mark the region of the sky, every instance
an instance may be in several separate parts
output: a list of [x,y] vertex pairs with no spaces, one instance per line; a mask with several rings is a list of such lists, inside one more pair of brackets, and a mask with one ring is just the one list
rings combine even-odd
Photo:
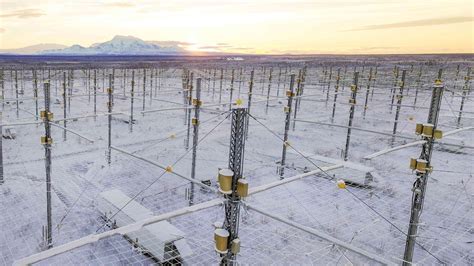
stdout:
[[116,35],[131,35],[147,41],[171,41],[191,51],[212,51],[266,54],[341,54],[474,53],[474,0],[384,0],[360,1],[344,0],[319,1],[279,0],[142,0],[129,1],[81,0],[0,0],[0,49],[18,48],[43,43],[51,43],[69,45],[78,44],[86,47],[98,42],[108,41]]

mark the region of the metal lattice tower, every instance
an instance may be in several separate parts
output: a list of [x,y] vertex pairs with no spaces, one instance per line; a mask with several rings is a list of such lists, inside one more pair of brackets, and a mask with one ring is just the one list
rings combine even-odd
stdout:
[[108,109],[108,143],[107,158],[107,162],[110,166],[111,162],[111,139],[112,131],[111,127],[112,117],[113,97],[113,75],[109,73],[109,88],[107,89],[108,99],[107,105]]
[[68,76],[68,103],[67,105],[69,115],[71,112],[71,103],[74,83],[74,70],[71,70],[69,75]]
[[16,116],[18,120],[19,117],[19,99],[18,82],[18,74],[16,69],[15,71],[15,87],[16,103]]
[[[197,147],[199,138],[199,121],[200,113],[201,99],[200,101],[201,93],[201,78],[196,78],[196,98],[192,100],[194,107],[194,117],[192,118],[193,132],[192,160],[191,178],[195,180],[196,170]],[[191,182],[189,205],[194,205],[194,197],[195,183]],[[192,94],[189,95],[192,97]]]
[[[33,94],[35,101],[35,120],[38,120],[39,115],[38,110],[38,85],[37,74],[36,70],[33,70],[33,74],[32,72],[33,78]],[[3,92],[3,82],[2,85],[2,96],[4,95]],[[3,103],[2,104],[3,106]]]
[[368,102],[370,90],[370,88],[372,80],[372,66],[369,71],[369,76],[368,78],[366,92],[364,106],[363,113],[363,117],[365,120],[367,110],[368,108]]
[[420,89],[422,88],[422,71],[423,69],[421,65],[420,67],[416,82],[415,95],[413,105],[414,107],[412,108],[416,108],[416,106],[419,90]]
[[351,132],[354,115],[355,107],[356,103],[356,99],[358,88],[358,79],[359,73],[355,71],[354,75],[354,79],[353,84],[351,87],[351,97],[349,102],[350,104],[350,110],[349,117],[348,128],[345,147],[344,154],[344,160],[347,161],[348,159],[348,154],[350,143]]
[[63,126],[64,127],[63,134],[63,140],[66,141],[67,139],[67,118],[66,120],[67,114],[67,99],[66,80],[66,72],[63,72],[63,94],[62,92],[63,100],[63,119],[64,117]]
[[[3,155],[3,125],[2,127],[3,119],[3,105],[0,110],[0,135],[1,133],[0,138],[0,185],[4,183],[4,178]],[[2,100],[3,102],[3,98],[2,96]]]
[[236,70],[232,69],[231,74],[231,80],[229,94],[229,111],[232,107],[232,103],[234,87],[234,80],[235,74],[234,76],[235,71]]
[[286,150],[288,142],[287,143],[288,137],[288,133],[290,125],[291,115],[292,105],[294,94],[293,90],[294,90],[295,73],[290,76],[290,85],[289,89],[286,93],[288,100],[287,106],[285,108],[286,117],[285,120],[285,130],[284,134],[283,143],[282,158],[279,170],[279,174],[281,179],[283,179],[284,173],[285,164],[286,156]]
[[404,265],[408,265],[412,263],[414,249],[416,241],[418,226],[423,207],[426,190],[429,174],[431,171],[431,159],[438,121],[439,114],[444,87],[441,81],[441,70],[440,70],[433,89],[428,117],[427,124],[417,124],[417,133],[421,134],[422,138],[425,142],[422,147],[422,151],[418,160],[412,159],[411,166],[416,172],[416,179],[413,185],[412,192],[413,192],[412,199],[411,212],[409,226],[404,255]]
[[135,82],[135,72],[136,71],[132,70],[131,84],[130,99],[130,109],[129,128],[129,132],[133,132],[134,116],[133,118],[134,111],[134,107],[133,109],[134,104],[135,90],[134,92]]
[[[0,71],[0,83],[1,93],[0,98],[2,102],[2,105],[0,111],[0,161],[0,184],[4,184],[4,178],[3,159],[3,125],[2,127],[3,121],[4,101],[4,72],[2,68]],[[36,119],[38,119],[37,113],[36,115]]]
[[[144,111],[145,111],[146,99],[145,101],[146,93],[146,69],[143,69],[143,83],[142,100],[142,111]],[[142,112],[143,117],[145,114],[146,113]]]
[[224,71],[222,67],[220,73],[220,78],[219,93],[219,104],[221,103],[222,99],[222,91],[223,85]]
[[[248,95],[247,112],[250,114],[252,99],[253,92],[254,78],[254,70],[252,70],[250,74],[250,77]],[[245,126],[246,128],[245,132],[245,136],[246,140],[248,137],[248,133],[249,121],[248,118]]]
[[334,123],[335,111],[336,111],[337,97],[339,93],[339,89],[340,75],[340,68],[338,68],[337,72],[336,83],[334,91],[334,98],[332,112],[331,119],[331,123]]
[[[4,106],[5,90],[5,73],[3,68],[1,69],[0,70],[0,84],[2,104],[2,109]],[[38,95],[34,96],[37,97],[37,96]],[[36,115],[38,115],[37,113]]]
[[331,65],[330,70],[329,77],[327,87],[326,103],[326,107],[329,100],[330,90],[330,89],[332,77],[332,67]]
[[97,117],[97,71],[98,70],[94,69],[94,76],[93,80],[94,84],[93,91],[94,89],[93,93],[94,109],[94,121],[96,121]]
[[271,89],[272,82],[272,78],[273,68],[271,67],[270,69],[268,83],[268,87],[266,99],[266,104],[265,111],[266,115],[268,113],[269,101]]
[[[462,90],[462,94],[460,107],[458,116],[457,121],[457,127],[460,128],[461,126],[461,120],[463,112],[464,106],[465,101],[468,94],[469,94],[470,88],[470,79],[471,69],[472,68],[468,67],[467,74],[465,78],[465,83]],[[458,66],[458,73],[459,71],[459,64]],[[454,88],[453,91],[454,93]]]
[[[238,237],[240,206],[240,197],[237,193],[237,183],[238,179],[242,178],[244,157],[245,141],[245,127],[248,117],[246,108],[235,108],[231,110],[232,123],[231,121],[231,132],[229,154],[229,163],[228,168],[233,171],[232,182],[232,193],[224,197],[226,198],[225,205],[225,220],[223,226],[229,233],[228,242],[228,246],[231,246],[232,241]],[[226,265],[233,265],[235,261],[236,255],[229,251],[224,255],[222,263]]]
[[399,86],[399,94],[395,97],[397,97],[397,104],[395,116],[394,125],[392,133],[393,133],[391,143],[393,147],[395,141],[397,130],[398,122],[401,108],[403,96],[403,93],[405,84],[406,70],[402,70],[402,75],[401,80]]
[[52,114],[50,111],[50,86],[49,82],[44,83],[44,105],[45,109],[41,116],[42,116],[44,122],[45,132],[45,136],[41,137],[41,142],[44,146],[45,152],[45,164],[46,186],[47,212],[47,225],[45,231],[45,248],[49,248],[52,247],[52,217],[51,194],[51,146],[52,142],[50,125],[50,121],[52,118]]
[[394,102],[396,91],[396,86],[398,81],[399,75],[399,70],[400,70],[398,66],[395,66],[394,69],[394,81],[393,85],[391,89],[391,98],[390,113],[392,113]]
[[[297,116],[297,112],[299,109],[299,102],[298,100],[301,95],[301,88],[302,74],[302,70],[299,70],[298,74],[298,78],[296,80],[296,84],[297,82],[296,88],[295,95],[292,96],[297,96],[297,97],[295,101],[293,114],[293,124],[292,128],[294,132],[295,128],[295,125]],[[291,121],[291,118],[290,119]]]
[[[193,83],[194,73],[192,72],[191,71],[190,78],[188,81],[188,85],[186,88],[186,94],[185,92],[186,98],[186,104],[190,107],[192,104],[192,99]],[[186,151],[189,147],[190,134],[191,118],[191,108],[188,108],[189,109],[185,109],[186,116],[187,136],[186,134],[185,145]]]

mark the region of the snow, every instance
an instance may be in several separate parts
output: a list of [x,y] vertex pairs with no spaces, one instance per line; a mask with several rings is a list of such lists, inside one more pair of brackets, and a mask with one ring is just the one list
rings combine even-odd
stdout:
[[[161,79],[160,87],[150,100],[148,77],[145,99],[145,111],[163,109],[168,111],[141,113],[143,78],[141,70],[135,69],[135,108],[133,132],[129,132],[129,124],[117,119],[112,122],[112,146],[150,161],[137,159],[116,150],[112,150],[112,165],[107,165],[104,154],[107,143],[106,97],[103,92],[102,73],[99,68],[98,117],[92,117],[93,100],[89,101],[85,73],[76,68],[70,117],[78,117],[77,121],[68,121],[68,128],[94,141],[90,142],[69,132],[64,142],[61,128],[53,127],[52,167],[54,248],[35,258],[39,265],[95,264],[152,264],[152,260],[135,249],[121,236],[131,230],[139,230],[148,224],[166,220],[184,233],[193,254],[184,260],[185,265],[218,263],[219,257],[214,250],[213,231],[215,221],[223,222],[222,196],[216,192],[218,168],[227,168],[230,121],[226,120],[201,142],[197,151],[197,181],[211,180],[213,191],[195,187],[195,206],[189,207],[189,180],[165,171],[159,166],[173,165],[173,171],[186,177],[190,177],[191,151],[175,164],[186,151],[183,146],[186,130],[182,105],[181,75],[183,65],[203,79],[200,137],[206,136],[225,116],[216,114],[226,111],[229,106],[215,106],[219,98],[219,77],[213,90],[212,74],[205,74],[207,68],[227,68],[223,85],[222,103],[229,103],[230,69],[244,67],[244,79],[236,78],[234,100],[239,96],[246,107],[248,78],[252,68],[256,73],[251,113],[279,136],[283,135],[285,98],[283,93],[289,84],[280,83],[280,98],[276,96],[278,66],[286,66],[291,60],[293,72],[297,72],[303,59],[248,59],[244,62],[189,61],[180,65],[158,63],[154,66],[166,69]],[[281,181],[276,173],[282,150],[282,142],[250,118],[243,175],[249,184],[249,196],[244,200],[248,205],[307,229],[301,230],[246,207],[242,208],[240,228],[241,252],[237,258],[241,264],[358,264],[378,264],[373,260],[333,244],[334,238],[394,263],[400,263],[405,243],[405,236],[345,190],[337,187],[336,180],[346,180],[352,176],[363,178],[366,170],[373,169],[375,185],[369,188],[347,185],[349,190],[404,232],[408,226],[411,192],[414,176],[408,166],[410,157],[420,155],[420,146],[407,147],[366,161],[364,157],[391,147],[390,136],[353,130],[348,163],[341,160],[347,129],[296,121],[295,130],[290,127],[289,142],[297,149],[335,178],[330,179],[306,159],[288,149],[286,178]],[[26,90],[18,119],[16,115],[14,88],[6,69],[5,97],[14,104],[5,104],[3,124],[16,124],[16,140],[3,139],[5,182],[0,187],[0,264],[8,264],[41,251],[42,227],[45,223],[44,149],[38,142],[44,131],[43,125],[35,122],[31,86],[31,72],[27,72],[19,85]],[[474,185],[472,181],[474,150],[473,130],[458,131],[449,142],[460,146],[437,145],[433,153],[433,171],[430,176],[418,241],[438,257],[449,264],[473,264],[472,238]],[[102,224],[98,203],[100,193],[118,188],[130,198],[138,194],[136,201],[154,214],[153,218],[112,231],[108,227],[95,232]],[[361,106],[356,106],[354,126],[370,130],[391,133],[394,114],[390,113],[391,72],[396,61],[381,61],[375,92],[364,120]],[[319,82],[323,75],[319,60],[308,68],[308,77],[304,95],[316,95],[302,99],[297,119],[330,123],[334,80],[332,80],[329,103],[325,103],[326,94]],[[423,108],[402,107],[399,122],[399,134],[410,138],[396,138],[394,147],[413,142],[415,124],[426,122],[427,110]],[[131,71],[127,71],[127,88],[123,94],[121,65],[116,64],[114,117],[127,120],[130,109],[129,91]],[[460,100],[459,95],[445,92],[438,126],[444,131],[456,130],[456,113]],[[335,123],[347,126],[349,86],[354,63],[348,67],[344,92],[339,93]],[[424,66],[424,86],[419,93],[418,105],[425,108],[429,105],[430,85],[437,74],[437,66]],[[274,67],[268,114],[265,110],[268,73],[263,79],[261,66]],[[474,105],[471,96],[466,102],[462,128],[472,128]],[[417,246],[415,250],[415,262],[421,264],[437,264],[437,260]],[[408,77],[409,91],[403,100],[407,105],[413,102],[416,67]],[[447,88],[453,87],[455,65],[447,63],[443,76]],[[54,96],[61,94],[61,80],[52,78],[52,92]],[[62,105],[52,105],[56,120],[62,118]],[[330,238],[317,237],[307,231],[322,233]],[[336,59],[325,64],[338,64]],[[463,81],[459,79],[458,90]]]
[[228,235],[230,235],[228,231],[224,229],[216,229],[215,231],[215,235],[220,236],[218,237],[223,237],[225,238],[230,236]]
[[39,53],[46,55],[54,55],[52,54],[61,55],[182,55],[187,54],[186,50],[176,45],[174,46],[162,46],[149,42],[140,39],[132,36],[124,36],[116,35],[112,40],[101,43],[95,43],[89,47],[85,47],[78,45],[73,45],[73,46],[61,49],[49,50],[44,50]]

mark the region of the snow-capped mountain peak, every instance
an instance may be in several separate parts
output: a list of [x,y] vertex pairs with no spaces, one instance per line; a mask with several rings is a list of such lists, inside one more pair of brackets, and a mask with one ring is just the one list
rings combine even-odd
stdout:
[[143,40],[133,36],[125,36],[117,35],[109,41],[94,44],[87,48],[79,45],[74,45],[70,47],[63,49],[51,50],[43,51],[42,54],[80,55],[178,55],[187,54],[186,50],[176,45],[175,46],[163,47]]

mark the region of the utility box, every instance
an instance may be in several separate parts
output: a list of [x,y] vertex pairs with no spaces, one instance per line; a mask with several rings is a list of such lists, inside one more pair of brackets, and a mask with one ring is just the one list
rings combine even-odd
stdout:
[[[185,239],[185,234],[167,221],[161,221],[147,226],[137,231],[126,234],[125,236],[134,246],[139,248],[146,254],[147,254],[161,263],[181,263],[183,258],[194,254]],[[98,204],[98,208],[104,219],[114,227],[121,227],[153,216],[153,212],[149,210],[123,193],[122,191],[116,189],[100,193]],[[118,212],[122,207],[122,211]]]

